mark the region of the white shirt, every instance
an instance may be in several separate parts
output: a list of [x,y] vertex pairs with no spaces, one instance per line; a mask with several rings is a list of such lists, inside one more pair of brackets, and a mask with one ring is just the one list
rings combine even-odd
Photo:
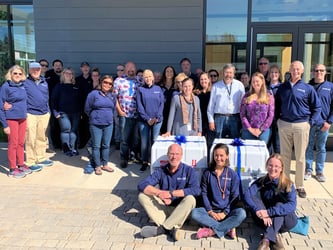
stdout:
[[212,86],[210,99],[207,110],[208,120],[210,122],[214,122],[214,114],[235,114],[240,112],[240,107],[242,98],[245,93],[244,85],[240,81],[233,79],[232,83],[228,85],[225,84],[223,80],[219,81]]

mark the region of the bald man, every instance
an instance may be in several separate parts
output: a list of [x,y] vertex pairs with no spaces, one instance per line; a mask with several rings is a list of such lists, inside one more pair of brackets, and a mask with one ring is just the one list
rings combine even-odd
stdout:
[[141,231],[141,236],[145,238],[158,236],[162,234],[170,234],[175,242],[181,238],[180,229],[196,204],[195,196],[200,195],[201,191],[195,170],[191,167],[181,162],[183,151],[181,146],[177,144],[173,144],[169,146],[167,154],[168,159],[168,163],[164,168],[160,168],[138,184],[138,189],[140,193],[138,198],[140,203],[143,207],[151,220],[157,225],[155,226],[144,226]]

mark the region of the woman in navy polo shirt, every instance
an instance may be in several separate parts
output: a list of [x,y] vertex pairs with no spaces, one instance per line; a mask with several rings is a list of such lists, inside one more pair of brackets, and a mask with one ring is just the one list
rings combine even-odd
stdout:
[[89,118],[90,130],[92,142],[92,156],[96,166],[95,169],[95,175],[102,175],[102,170],[113,173],[114,169],[108,166],[109,155],[110,149],[110,142],[112,137],[113,127],[113,115],[115,110],[116,104],[116,97],[112,94],[113,86],[113,78],[108,75],[104,75],[100,81],[100,85],[96,89],[89,93],[85,105],[85,111]]

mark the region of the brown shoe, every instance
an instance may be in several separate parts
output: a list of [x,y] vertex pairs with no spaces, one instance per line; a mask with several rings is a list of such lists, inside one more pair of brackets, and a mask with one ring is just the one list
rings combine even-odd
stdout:
[[264,238],[264,239],[261,240],[257,249],[260,250],[270,250],[270,246],[269,245],[270,241],[269,240]]
[[284,250],[285,248],[283,244],[283,242],[279,234],[277,234],[276,239],[276,244],[275,242],[272,246],[274,250]]
[[96,167],[95,170],[95,174],[98,175],[102,175],[102,172],[101,167]]

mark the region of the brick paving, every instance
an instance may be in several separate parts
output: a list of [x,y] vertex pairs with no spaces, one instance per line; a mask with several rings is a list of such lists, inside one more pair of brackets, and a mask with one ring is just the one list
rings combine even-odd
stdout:
[[[117,172],[110,174],[105,174],[100,178],[94,175],[84,177],[82,166],[73,167],[77,163],[86,161],[85,156],[75,159],[62,158],[61,152],[57,154],[55,166],[47,168],[38,173],[34,173],[20,180],[10,178],[5,175],[6,157],[4,149],[0,151],[0,189],[0,249],[124,249],[177,250],[202,249],[256,249],[259,241],[260,228],[256,227],[251,218],[247,218],[237,230],[237,240],[212,238],[195,240],[196,225],[189,220],[182,229],[182,240],[175,242],[165,235],[154,238],[142,239],[139,233],[142,226],[151,223],[137,201],[136,183],[148,173],[138,177],[138,165],[131,165],[126,171],[115,167]],[[333,209],[332,184],[323,185],[314,180],[310,180],[309,199],[298,199],[298,208],[300,212],[310,216],[310,231],[309,236],[303,236],[292,233],[282,233],[282,239],[287,249],[333,249]],[[311,191],[316,188],[325,188],[328,194],[326,198],[315,198]],[[117,162],[117,151],[111,155],[112,161]],[[328,182],[332,183],[332,175],[328,176]]]

